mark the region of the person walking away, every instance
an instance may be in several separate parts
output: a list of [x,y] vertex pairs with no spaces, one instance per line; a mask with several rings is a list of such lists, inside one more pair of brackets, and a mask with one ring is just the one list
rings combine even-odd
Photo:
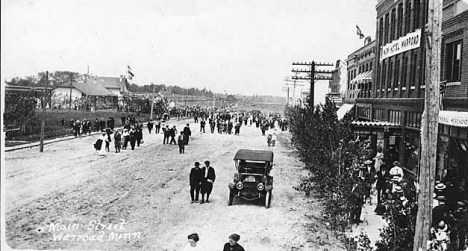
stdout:
[[163,143],[163,144],[167,144],[165,143],[169,144],[170,131],[169,126],[170,125],[165,125],[167,126],[162,128],[164,136]]
[[211,133],[214,133],[216,123],[215,123],[214,119],[211,119],[210,123],[210,127]]
[[185,144],[188,145],[189,139],[189,138],[191,135],[191,131],[189,125],[190,124],[186,124],[185,129],[184,127],[183,133],[185,136]]
[[199,167],[200,163],[199,162],[195,162],[194,166],[191,170],[189,179],[190,183],[190,187],[191,203],[198,202],[199,195],[203,180],[204,176],[203,170]]
[[120,130],[117,130],[114,135],[114,141],[115,151],[116,153],[120,152],[121,149],[121,145],[122,141],[121,143],[122,133],[121,135]]
[[377,171],[377,180],[376,184],[377,196],[378,204],[379,206],[382,202],[382,199],[386,197],[385,193],[386,191],[387,182],[389,181],[390,177],[385,163],[382,163],[382,165],[380,165],[380,169],[381,170]]
[[240,131],[241,124],[239,123],[237,123],[234,128],[235,128],[235,135],[239,135]]
[[184,247],[182,251],[200,251],[204,250],[203,248],[198,245],[199,237],[197,233],[193,233],[193,234],[188,235],[188,242]]
[[148,121],[147,126],[149,133],[150,135],[153,128],[153,123],[150,119],[150,121]]
[[273,138],[272,134],[268,134],[267,139],[267,143],[269,148],[270,147],[272,143],[272,138]]
[[277,136],[275,132],[272,134],[271,143],[272,147],[274,147],[277,139]]
[[161,122],[159,118],[156,123],[155,129],[155,133],[158,134],[160,133],[161,126]]
[[143,130],[142,125],[137,125],[135,129],[135,139],[138,147],[140,147],[140,145],[143,141],[143,132],[142,132]]
[[206,133],[205,132],[205,126],[206,122],[203,118],[200,123],[200,132]]
[[238,244],[239,239],[240,241],[240,236],[237,234],[233,234],[229,236],[229,241],[226,243],[225,244],[223,248],[223,251],[245,251],[245,250],[242,246]]
[[136,137],[134,128],[133,125],[130,129],[129,134],[129,139],[131,147],[131,150],[134,150],[135,149]]
[[122,132],[123,142],[122,149],[126,150],[129,140],[129,131],[128,129],[124,129],[123,134]]
[[174,143],[174,145],[177,144],[175,140],[175,135],[177,134],[177,130],[175,124],[169,131],[169,135],[171,138],[170,142],[168,143],[170,144]]
[[204,178],[203,178],[201,190],[202,196],[201,205],[205,202],[204,198],[206,193],[206,202],[209,203],[209,197],[212,191],[214,182],[216,177],[214,168],[210,166],[210,161],[205,161],[205,168],[204,166],[202,170],[203,170]]
[[178,140],[179,152],[180,154],[184,153],[185,147],[185,136],[182,131],[181,133],[180,131],[180,135],[178,136]]

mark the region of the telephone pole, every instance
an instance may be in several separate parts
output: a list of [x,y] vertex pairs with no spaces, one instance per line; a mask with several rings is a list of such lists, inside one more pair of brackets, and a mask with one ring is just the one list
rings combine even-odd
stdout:
[[[310,70],[293,69],[292,72],[297,73],[307,73],[310,75],[306,77],[298,77],[296,76],[292,78],[295,80],[309,80],[310,82],[310,87],[309,98],[308,102],[310,107],[313,108],[314,106],[314,83],[319,80],[332,80],[331,74],[334,72],[331,70],[320,70],[316,69],[316,67],[323,66],[333,66],[333,64],[331,63],[317,63],[314,61],[310,62],[293,62],[292,65],[309,66]],[[316,74],[320,74],[321,75],[316,75]]]
[[45,124],[46,108],[46,104],[45,106],[46,101],[46,97],[48,80],[48,71],[46,71],[45,81],[43,95],[42,106],[43,110],[43,114],[41,124],[40,142],[39,149],[41,153],[43,152],[43,148],[44,134]]
[[72,99],[72,89],[73,77],[73,73],[70,73],[70,90],[69,105],[69,111],[71,111]]
[[[294,106],[296,102],[295,97],[296,90],[296,86],[304,86],[304,84],[298,84],[297,81],[299,80],[295,79],[293,80],[295,81],[290,81],[292,80],[288,77],[287,77],[283,80],[287,83],[284,85],[288,86],[293,86],[292,95],[292,105]],[[289,87],[288,88],[288,102],[287,102],[289,105]],[[295,75],[296,79],[297,77],[297,72]]]
[[151,105],[150,120],[154,119],[153,118],[153,113],[154,99],[155,87],[153,84],[153,87],[152,100]]
[[425,107],[422,120],[421,131],[421,156],[419,177],[418,208],[415,230],[414,243],[413,251],[422,251],[427,250],[427,243],[430,239],[430,231],[432,220],[432,208],[433,200],[432,196],[434,190],[436,163],[437,149],[439,104],[440,88],[440,61],[441,39],[442,11],[442,0],[428,0],[428,23],[421,39],[426,39],[425,78]]

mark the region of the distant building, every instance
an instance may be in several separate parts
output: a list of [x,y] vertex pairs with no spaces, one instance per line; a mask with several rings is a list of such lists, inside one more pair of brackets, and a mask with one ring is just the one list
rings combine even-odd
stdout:
[[100,85],[102,86],[114,94],[118,96],[124,95],[129,93],[127,80],[125,77],[121,76],[122,77],[92,77],[87,81],[95,85]]
[[339,108],[342,104],[342,97],[340,91],[342,84],[346,84],[347,74],[347,69],[346,64],[345,62],[341,60],[337,60],[335,69],[333,71],[332,76],[332,80],[329,80],[329,90],[328,92],[325,96],[335,103]]

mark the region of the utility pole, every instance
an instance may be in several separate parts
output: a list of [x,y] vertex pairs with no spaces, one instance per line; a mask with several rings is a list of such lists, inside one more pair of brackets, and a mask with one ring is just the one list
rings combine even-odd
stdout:
[[[297,81],[299,80],[295,79],[293,80],[295,81],[291,81],[289,77],[287,77],[283,80],[286,82],[286,86],[293,86],[292,97],[292,99],[293,107],[296,101],[295,98],[296,86],[304,86],[304,84],[298,84]],[[289,94],[288,95],[288,104],[289,102]],[[297,77],[297,72],[295,75],[296,79]],[[289,84],[292,83],[294,84]],[[287,91],[289,92],[289,90]]]
[[70,73],[70,91],[69,106],[69,111],[71,111],[72,99],[72,89],[73,77],[73,73]]
[[150,120],[153,120],[153,113],[154,99],[155,87],[153,84],[153,87],[152,100],[151,105]]
[[419,178],[418,209],[415,229],[414,244],[413,251],[422,251],[427,250],[427,244],[430,239],[430,232],[432,217],[433,192],[434,190],[436,163],[437,149],[439,104],[440,88],[440,56],[441,44],[442,6],[442,0],[428,0],[428,23],[421,39],[426,39],[425,80],[425,107],[422,120],[421,133],[421,153]]
[[41,124],[40,142],[40,146],[39,149],[41,153],[43,152],[44,134],[45,125],[46,107],[45,103],[46,99],[47,88],[48,78],[48,71],[46,71],[45,81],[43,95],[42,106],[43,110],[43,114]]
[[[316,67],[321,66],[333,66],[333,64],[331,63],[317,63],[314,61],[310,62],[293,62],[292,65],[310,66],[310,70],[293,69],[292,72],[297,73],[307,73],[311,76],[303,77],[298,77],[296,76],[292,78],[295,80],[309,80],[310,82],[310,87],[309,98],[308,102],[310,107],[313,108],[314,106],[314,83],[319,80],[332,80],[332,76],[330,75],[334,72],[331,70],[317,70]],[[321,75],[316,75],[316,74],[320,74]]]

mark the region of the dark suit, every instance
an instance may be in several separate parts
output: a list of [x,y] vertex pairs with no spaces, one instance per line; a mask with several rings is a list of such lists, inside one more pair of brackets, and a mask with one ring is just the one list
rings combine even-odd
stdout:
[[385,195],[386,186],[390,176],[389,175],[389,171],[385,170],[379,170],[377,173],[377,181],[376,186],[377,192],[378,204],[382,203],[381,202],[381,198]]
[[185,144],[188,145],[189,140],[189,136],[191,136],[191,131],[189,127],[187,126],[186,126],[183,131],[183,133],[185,137]]
[[[215,168],[209,167],[204,167],[202,168],[204,177],[203,178],[201,190],[202,196],[202,201],[204,197],[204,194],[207,194],[207,202],[208,200],[213,188],[213,182],[214,182],[216,177],[214,169]],[[210,180],[211,180],[211,182],[207,181]]]
[[191,169],[190,176],[190,190],[191,200],[194,201],[198,201],[199,194],[201,186],[201,184],[203,180],[203,174],[204,174],[202,169],[198,168],[198,171],[195,167]]

